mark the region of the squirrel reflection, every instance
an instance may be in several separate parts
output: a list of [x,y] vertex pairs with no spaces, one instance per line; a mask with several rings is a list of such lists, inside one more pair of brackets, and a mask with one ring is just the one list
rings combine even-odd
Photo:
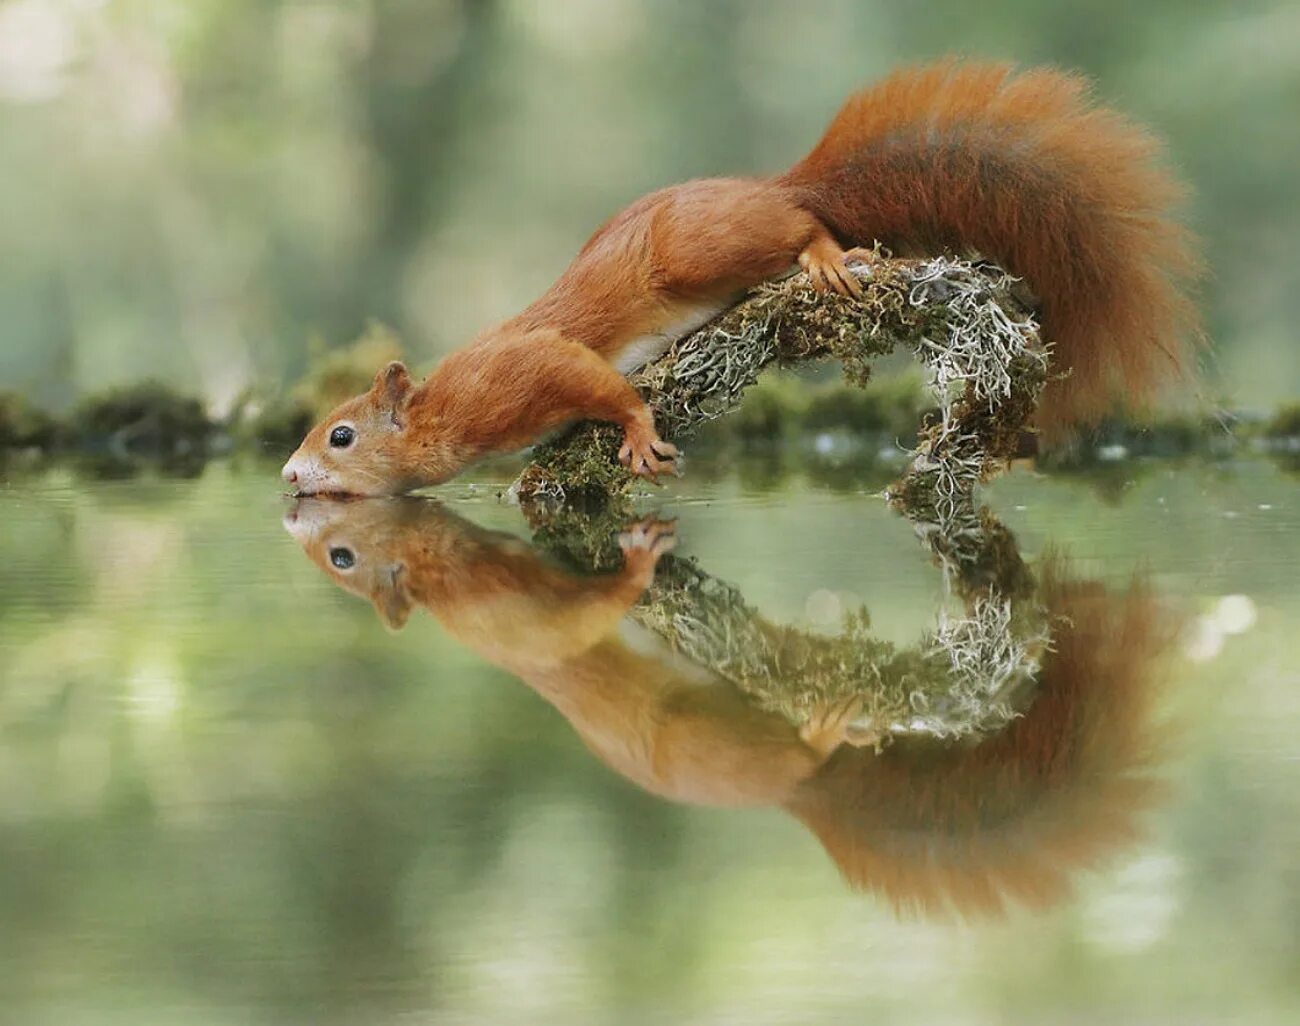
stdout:
[[1159,746],[1152,669],[1173,635],[1152,594],[1138,583],[1116,594],[1095,583],[1069,580],[1056,560],[1038,566],[1035,595],[1053,625],[1031,700],[1017,717],[993,733],[958,741],[906,735],[877,750],[854,733],[857,704],[836,702],[815,709],[800,728],[779,712],[768,711],[714,670],[681,654],[629,614],[654,581],[656,567],[674,545],[671,525],[643,520],[619,534],[622,568],[596,577],[568,573],[513,536],[484,530],[430,501],[409,498],[349,501],[301,499],[285,517],[285,525],[317,565],[340,586],[369,600],[387,625],[400,629],[416,606],[423,606],[459,641],[524,681],[558,710],[600,760],[644,789],[672,800],[710,805],[781,806],[815,834],[852,888],[881,894],[902,911],[972,915],[1001,914],[1011,903],[1042,909],[1068,896],[1072,876],[1135,840],[1141,815],[1159,794],[1154,772]]

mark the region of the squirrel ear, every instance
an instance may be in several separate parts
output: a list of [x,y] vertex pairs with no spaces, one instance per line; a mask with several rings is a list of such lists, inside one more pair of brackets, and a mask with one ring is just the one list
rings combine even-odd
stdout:
[[409,618],[412,607],[412,602],[403,578],[403,568],[400,564],[390,571],[390,586],[374,597],[374,605],[377,613],[388,629],[394,633],[402,629]]
[[395,426],[402,426],[397,416],[412,388],[412,381],[405,365],[400,361],[393,361],[377,373],[371,390],[379,397],[381,403],[391,412]]

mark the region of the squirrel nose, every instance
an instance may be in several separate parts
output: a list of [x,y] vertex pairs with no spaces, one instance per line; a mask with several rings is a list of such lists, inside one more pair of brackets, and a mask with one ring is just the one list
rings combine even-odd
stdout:
[[298,474],[291,461],[286,463],[282,470],[282,479],[288,484],[295,484],[298,480]]

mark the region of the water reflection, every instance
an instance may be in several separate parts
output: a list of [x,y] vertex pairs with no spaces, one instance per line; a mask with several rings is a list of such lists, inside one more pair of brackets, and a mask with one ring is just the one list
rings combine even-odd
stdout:
[[458,641],[519,678],[552,704],[603,763],[642,788],[670,800],[712,806],[781,807],[814,833],[851,888],[877,893],[903,912],[997,916],[1013,905],[1045,909],[1069,895],[1074,876],[1131,846],[1157,795],[1162,730],[1154,712],[1157,664],[1175,633],[1151,590],[1138,579],[1118,590],[1075,577],[1059,557],[1025,564],[1010,533],[987,514],[948,516],[942,524],[918,524],[918,535],[945,576],[953,607],[939,612],[935,629],[906,650],[873,638],[866,615],[848,616],[840,634],[825,635],[771,622],[698,563],[673,556],[674,525],[652,517],[613,531],[598,522],[549,520],[539,526],[534,545],[477,526],[433,501],[408,498],[384,500],[300,500],[285,516],[286,527],[320,569],[342,588],[368,599],[387,626],[397,630],[422,606]]

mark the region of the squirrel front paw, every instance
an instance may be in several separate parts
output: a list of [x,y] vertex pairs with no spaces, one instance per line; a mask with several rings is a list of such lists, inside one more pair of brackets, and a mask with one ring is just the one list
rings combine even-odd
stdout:
[[673,550],[676,546],[675,521],[651,515],[628,525],[618,534],[618,544],[624,556],[624,567],[647,585],[653,577],[656,566],[660,558]]
[[677,447],[659,438],[653,428],[638,426],[625,429],[624,441],[618,455],[619,461],[634,473],[653,479],[661,473],[678,473],[678,465],[675,461],[680,454]]
[[635,553],[645,552],[653,556],[655,560],[673,550],[676,544],[675,529],[675,520],[665,519],[652,515],[629,524],[618,534],[618,543],[625,556],[630,556]]

